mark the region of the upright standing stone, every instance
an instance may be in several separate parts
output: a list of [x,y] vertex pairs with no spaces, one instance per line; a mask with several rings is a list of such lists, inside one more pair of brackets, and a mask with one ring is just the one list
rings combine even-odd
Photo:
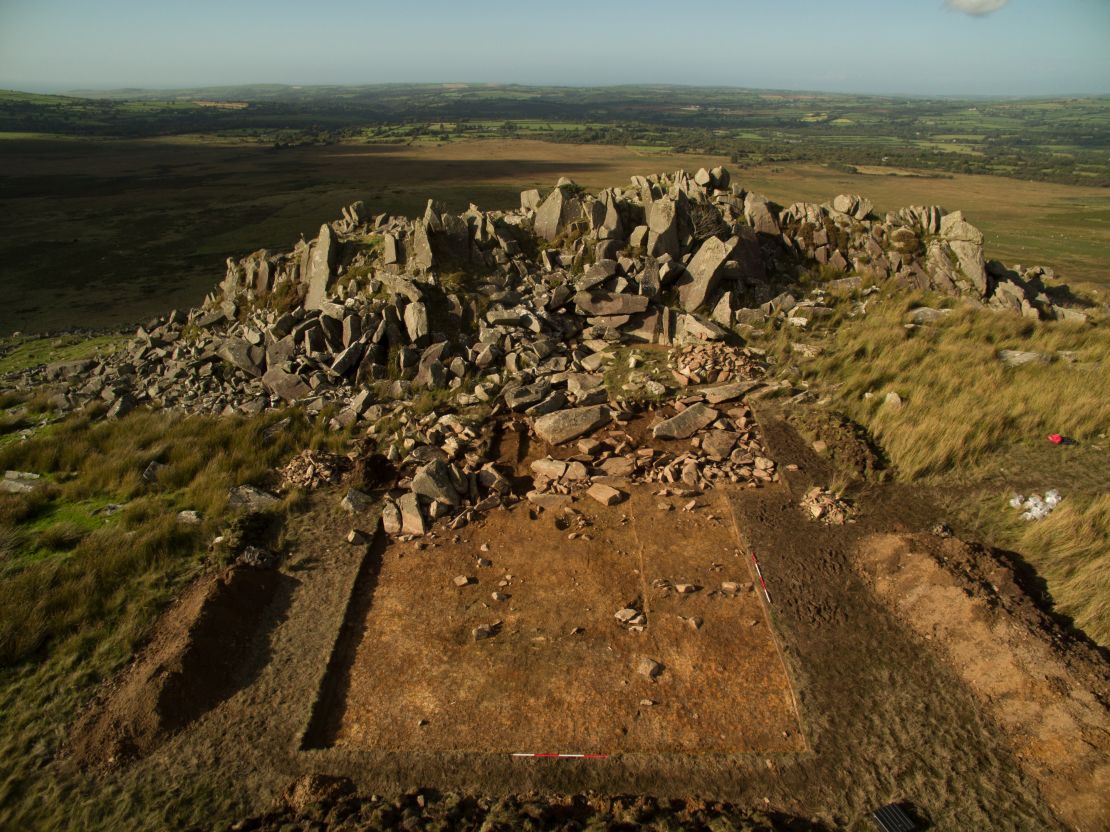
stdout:
[[328,298],[335,279],[334,268],[337,244],[331,228],[328,224],[323,224],[312,250],[308,265],[307,279],[308,287],[304,307],[310,310],[320,309],[323,302]]
[[723,265],[731,256],[737,241],[735,237],[726,243],[712,236],[704,242],[687,267],[687,273],[681,277],[677,284],[680,303],[685,310],[693,311],[704,305],[719,283]]

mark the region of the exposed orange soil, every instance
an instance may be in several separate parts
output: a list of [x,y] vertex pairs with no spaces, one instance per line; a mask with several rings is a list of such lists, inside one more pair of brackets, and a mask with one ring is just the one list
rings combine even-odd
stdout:
[[[350,686],[334,739],[336,745],[375,749],[615,753],[620,752],[788,752],[805,750],[792,690],[739,545],[724,492],[699,497],[697,510],[682,512],[686,499],[656,497],[649,486],[634,486],[627,502],[607,509],[584,498],[573,504],[588,524],[575,540],[560,513],[534,513],[526,504],[491,514],[485,521],[431,545],[413,541],[386,549],[362,637],[350,671]],[[641,633],[625,628],[613,614],[631,604],[645,612],[648,627]],[[644,657],[664,665],[655,681],[636,670]],[[475,642],[472,629],[501,621],[498,635]],[[693,584],[700,590],[680,595],[674,584]],[[472,576],[477,582],[457,588],[455,576]],[[722,592],[722,581],[740,583],[739,592]],[[661,501],[676,506],[673,512],[657,507]],[[509,597],[494,601],[494,591]],[[699,630],[690,619],[703,619]]]

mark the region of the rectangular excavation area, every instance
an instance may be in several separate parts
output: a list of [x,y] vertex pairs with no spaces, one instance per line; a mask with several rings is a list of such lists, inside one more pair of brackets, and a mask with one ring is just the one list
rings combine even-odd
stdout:
[[[805,749],[793,693],[737,537],[725,493],[715,492],[698,498],[699,507],[685,512],[689,498],[655,496],[648,486],[634,486],[627,501],[608,508],[582,497],[573,504],[584,524],[571,513],[537,512],[527,504],[489,514],[481,524],[386,548],[374,585],[371,599],[353,599],[351,608],[360,620],[347,627],[355,643],[339,648],[322,699],[334,712],[316,716],[320,730],[311,744],[353,749],[552,753],[698,753],[797,752]],[[642,631],[614,616],[625,607],[637,610],[646,621]],[[475,629],[489,627],[493,634],[476,640]]]

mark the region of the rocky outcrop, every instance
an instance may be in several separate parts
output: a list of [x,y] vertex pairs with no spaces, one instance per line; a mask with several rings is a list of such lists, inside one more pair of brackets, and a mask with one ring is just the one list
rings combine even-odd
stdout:
[[[21,373],[19,383],[48,383],[61,411],[97,402],[109,418],[121,418],[138,406],[171,407],[205,413],[253,413],[291,403],[332,414],[336,426],[372,425],[426,391],[456,407],[503,408],[533,421],[552,443],[574,438],[578,410],[598,416],[614,394],[600,382],[622,345],[735,343],[768,325],[802,331],[832,314],[821,292],[860,292],[864,279],[887,280],[960,297],[965,302],[1036,319],[1086,320],[1050,269],[1014,267],[983,259],[983,234],[960,213],[916,205],[878,217],[865,197],[841,194],[827,204],[798,203],[782,208],[738,183],[722,167],[697,172],[633,177],[628,186],[591,195],[562,179],[551,192],[525,191],[518,210],[451,213],[432,201],[417,220],[370,213],[360,202],[344,208],[341,217],[285,252],[260,250],[229,263],[219,290],[195,311],[177,311],[139,327],[129,348],[99,361],[62,363]],[[675,367],[675,384],[704,383],[690,381],[689,368]],[[922,311],[913,325],[927,325],[932,318]]]

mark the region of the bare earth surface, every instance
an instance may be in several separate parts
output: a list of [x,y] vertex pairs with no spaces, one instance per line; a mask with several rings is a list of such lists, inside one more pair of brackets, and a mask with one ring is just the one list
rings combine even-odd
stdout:
[[[1063,653],[1046,636],[1034,609],[1007,610],[1005,601],[1020,593],[1004,569],[993,568],[989,556],[975,558],[960,540],[938,541],[927,536],[880,535],[864,540],[857,557],[861,572],[873,581],[876,592],[924,639],[938,641],[963,680],[981,697],[1010,740],[1022,764],[1040,784],[1053,809],[1076,829],[1110,829],[1110,716],[1104,704],[1110,696],[1110,679],[1096,658],[1075,650]],[[945,561],[957,566],[958,572],[944,568]]]
[[[499,513],[440,544],[408,543],[388,549],[350,674],[350,684],[334,743],[343,747],[389,750],[417,749],[500,752],[786,752],[804,750],[791,689],[734,532],[725,494],[715,491],[692,512],[681,511],[686,499],[654,497],[649,486],[636,486],[629,500],[611,509],[585,500],[578,505],[589,525],[581,536],[571,540],[561,519],[548,512],[532,521],[527,503]],[[648,622],[643,632],[622,625],[613,614],[628,606],[642,611]],[[500,622],[496,637],[474,641],[473,629]],[[663,665],[655,680],[636,669],[645,658]],[[472,583],[457,588],[454,577],[471,577]],[[723,592],[722,582],[743,587]],[[698,589],[680,594],[675,585]]]
[[[704,494],[689,513],[682,498],[663,498],[637,486],[625,502],[606,508],[582,497],[571,504],[587,522],[559,529],[556,515],[522,505],[455,532],[437,527],[424,541],[356,547],[343,541],[350,527],[374,528],[375,516],[350,517],[337,508],[341,492],[321,489],[294,524],[282,574],[291,579],[264,611],[237,625],[244,649],[240,677],[220,682],[220,701],[176,732],[167,729],[131,766],[87,770],[88,787],[107,797],[125,790],[136,801],[135,828],[211,826],[210,818],[265,813],[294,778],[313,773],[350,777],[362,794],[397,795],[418,787],[489,795],[601,793],[716,800],[818,820],[834,828],[870,830],[869,811],[891,801],[910,801],[934,829],[1105,829],[1105,659],[1034,610],[1003,559],[969,547],[943,561],[918,555],[954,543],[925,533],[939,517],[919,491],[896,485],[876,486],[857,501],[857,523],[834,527],[813,521],[797,505],[807,485],[828,480],[827,464],[774,412],[759,413],[766,446],[787,477],[766,487]],[[771,591],[770,613],[748,585],[750,552],[756,552]],[[607,759],[576,760],[514,759],[512,751],[601,752]],[[644,633],[627,631],[613,616],[630,601],[647,616]],[[542,451],[504,441],[501,456],[522,464]],[[654,683],[636,670],[643,656],[664,666]],[[501,621],[495,636],[475,642],[472,629]],[[691,594],[663,588],[680,582],[702,587]],[[721,593],[722,581],[741,584],[737,593]],[[471,576],[478,582],[457,588],[455,576]]]

